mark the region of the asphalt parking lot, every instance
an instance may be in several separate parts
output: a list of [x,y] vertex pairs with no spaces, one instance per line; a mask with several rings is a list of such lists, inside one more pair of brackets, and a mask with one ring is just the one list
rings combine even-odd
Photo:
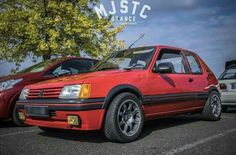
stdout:
[[52,134],[46,133],[35,127],[15,127],[11,122],[1,122],[0,129],[0,155],[17,154],[17,155],[24,154],[36,155],[37,154],[57,154],[55,155],[64,154],[62,155],[71,154],[143,154],[176,154],[197,155],[202,154],[213,155],[226,155],[230,154],[235,155],[236,153],[236,109],[232,109],[227,113],[223,113],[221,121],[213,122],[201,121],[198,115],[188,116],[182,116],[167,118],[163,118],[146,122],[140,139],[134,142],[125,144],[115,143],[110,142],[105,139],[102,133],[98,131],[94,132],[74,132],[69,131],[57,132]]

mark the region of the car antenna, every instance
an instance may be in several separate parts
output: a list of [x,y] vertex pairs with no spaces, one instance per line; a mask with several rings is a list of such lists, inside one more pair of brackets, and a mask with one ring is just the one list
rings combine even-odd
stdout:
[[142,33],[139,38],[132,43],[129,47],[128,49],[129,49],[138,41],[145,36],[145,33]]

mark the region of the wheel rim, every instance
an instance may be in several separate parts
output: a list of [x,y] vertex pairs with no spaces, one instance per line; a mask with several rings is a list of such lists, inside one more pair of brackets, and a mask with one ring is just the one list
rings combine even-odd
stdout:
[[218,95],[213,95],[211,99],[212,113],[213,113],[215,117],[219,117],[219,116],[221,113],[221,103],[220,99]]
[[141,119],[141,113],[137,103],[134,101],[129,99],[129,100],[124,101],[120,106],[118,110],[118,117],[117,115],[119,129],[120,129],[123,134],[127,136],[131,136],[138,132],[139,127],[140,129]]

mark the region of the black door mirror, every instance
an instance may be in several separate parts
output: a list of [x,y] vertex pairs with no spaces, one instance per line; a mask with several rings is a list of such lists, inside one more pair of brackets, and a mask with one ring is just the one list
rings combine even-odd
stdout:
[[57,77],[63,76],[66,75],[71,75],[72,74],[71,71],[63,69],[58,72],[54,73],[54,76]]
[[174,69],[172,68],[174,68],[172,63],[170,62],[163,62],[165,63],[161,63],[156,66],[153,68],[153,72],[158,73],[173,73]]

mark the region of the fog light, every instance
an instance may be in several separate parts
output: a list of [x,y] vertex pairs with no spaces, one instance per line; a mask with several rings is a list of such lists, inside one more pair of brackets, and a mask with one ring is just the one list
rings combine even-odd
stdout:
[[70,115],[68,117],[67,115],[67,120],[69,125],[79,125],[80,124],[80,120],[78,116]]
[[23,112],[18,112],[19,119],[23,121],[25,120],[25,116]]

